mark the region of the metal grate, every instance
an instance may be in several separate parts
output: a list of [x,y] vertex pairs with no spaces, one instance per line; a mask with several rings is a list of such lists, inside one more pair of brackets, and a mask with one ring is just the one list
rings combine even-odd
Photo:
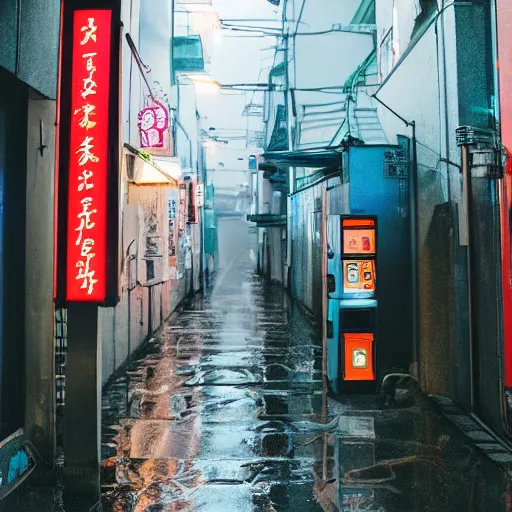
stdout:
[[409,161],[407,153],[403,148],[395,150],[388,150],[384,152],[384,178],[407,178],[409,173]]
[[62,409],[65,403],[65,373],[67,357],[67,310],[63,308],[56,308],[55,313],[55,356],[56,378],[56,403],[58,409]]
[[470,145],[474,145],[478,143],[484,144],[488,144],[492,146],[496,145],[496,137],[493,131],[477,128],[470,126],[461,126],[456,129],[456,141],[458,146]]

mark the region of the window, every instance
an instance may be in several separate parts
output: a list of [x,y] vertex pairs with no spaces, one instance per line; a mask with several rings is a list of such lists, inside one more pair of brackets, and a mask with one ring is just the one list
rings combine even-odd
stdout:
[[379,65],[380,79],[381,81],[389,74],[393,67],[395,60],[393,50],[393,27],[385,34],[380,44],[379,59]]
[[398,61],[399,57],[399,39],[398,18],[398,14],[397,1],[395,0],[393,3],[393,14],[392,37],[392,45],[393,61],[393,65]]
[[411,36],[411,40],[414,36],[424,24],[437,9],[437,0],[414,0],[415,4],[416,12],[416,17],[414,27]]

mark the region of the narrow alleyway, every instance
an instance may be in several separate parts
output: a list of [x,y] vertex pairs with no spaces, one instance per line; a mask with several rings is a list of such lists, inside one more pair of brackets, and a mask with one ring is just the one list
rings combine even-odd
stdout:
[[220,220],[219,235],[221,267],[205,298],[188,303],[168,321],[161,333],[150,342],[135,364],[112,382],[104,399],[103,426],[103,506],[105,511],[265,511],[368,510],[411,511],[496,511],[505,510],[504,486],[499,472],[486,462],[423,402],[399,409],[378,409],[374,397],[353,397],[341,403],[326,396],[321,376],[321,338],[296,305],[289,301],[280,288],[264,283],[254,273],[255,238],[249,235],[246,222],[235,219]]

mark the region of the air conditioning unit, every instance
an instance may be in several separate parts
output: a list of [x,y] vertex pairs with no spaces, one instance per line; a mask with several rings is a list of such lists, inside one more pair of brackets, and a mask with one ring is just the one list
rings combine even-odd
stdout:
[[177,179],[174,174],[181,175],[181,165],[178,158],[169,158],[162,162],[162,167],[155,163],[151,163],[134,154],[126,153],[126,173],[128,181],[135,184],[156,185],[166,185],[171,184],[176,185]]

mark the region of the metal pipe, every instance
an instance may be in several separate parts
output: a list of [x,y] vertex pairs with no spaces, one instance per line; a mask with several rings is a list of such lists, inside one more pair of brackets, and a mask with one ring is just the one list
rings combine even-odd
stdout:
[[[450,158],[450,139],[449,132],[448,103],[447,74],[446,55],[446,44],[445,29],[444,25],[445,19],[443,15],[446,9],[446,0],[443,0],[442,5],[438,19],[440,25],[441,51],[439,50],[439,46],[437,43],[438,63],[438,71],[440,95],[439,101],[440,109],[440,114],[441,134],[444,130],[444,146],[445,157],[439,160],[447,164]],[[450,169],[446,164],[447,194],[448,203],[451,203],[451,190]],[[436,22],[436,41],[438,41],[438,31]],[[442,57],[442,63],[439,63],[439,53]],[[441,155],[443,149],[441,143]],[[439,73],[441,68],[442,74]],[[441,99],[441,91],[442,93],[442,102]]]
[[170,75],[171,83],[171,87],[176,85],[174,66],[174,45],[175,23],[175,0],[171,0],[171,42],[170,55],[171,53],[170,59],[171,77]]
[[475,408],[475,379],[474,356],[473,321],[473,300],[471,276],[471,235],[471,216],[470,212],[471,208],[471,167],[469,161],[469,151],[467,146],[461,146],[461,157],[463,173],[463,195],[465,200],[467,229],[466,237],[467,245],[466,256],[467,254],[467,280],[468,302],[468,327],[469,357],[470,385],[470,407],[473,412]]
[[129,33],[127,32],[125,36],[133,56],[141,73],[141,75],[149,91],[149,93],[153,101],[155,100],[155,97],[151,87],[145,75],[145,74],[151,69],[143,63],[134,42]]
[[410,173],[409,186],[410,213],[411,217],[410,227],[411,259],[412,291],[412,327],[413,335],[412,354],[413,364],[416,365],[416,375],[419,381],[418,346],[419,342],[418,299],[419,290],[418,263],[419,255],[417,234],[419,229],[418,222],[417,186],[418,176],[416,126],[415,120],[410,123],[412,129],[412,151],[413,155],[412,162],[412,172]]
[[186,129],[184,128],[179,119],[178,113],[176,113],[176,117],[175,118],[176,124],[182,131],[187,139],[187,140],[189,144],[189,151],[190,165],[192,169],[192,159],[193,161],[192,153],[193,155],[192,143],[191,139]]
[[[292,236],[291,231],[292,227],[291,218],[292,202],[291,195],[294,191],[294,185],[295,175],[294,168],[290,166],[288,171],[289,187],[289,195],[287,198],[287,256],[286,260],[287,274],[286,278],[287,286],[291,295],[291,281],[292,244],[291,241]],[[285,52],[285,108],[287,116],[288,148],[289,151],[293,151],[293,140],[291,132],[292,125],[291,122],[289,94],[289,90],[290,86],[289,81],[289,34],[284,34]]]

